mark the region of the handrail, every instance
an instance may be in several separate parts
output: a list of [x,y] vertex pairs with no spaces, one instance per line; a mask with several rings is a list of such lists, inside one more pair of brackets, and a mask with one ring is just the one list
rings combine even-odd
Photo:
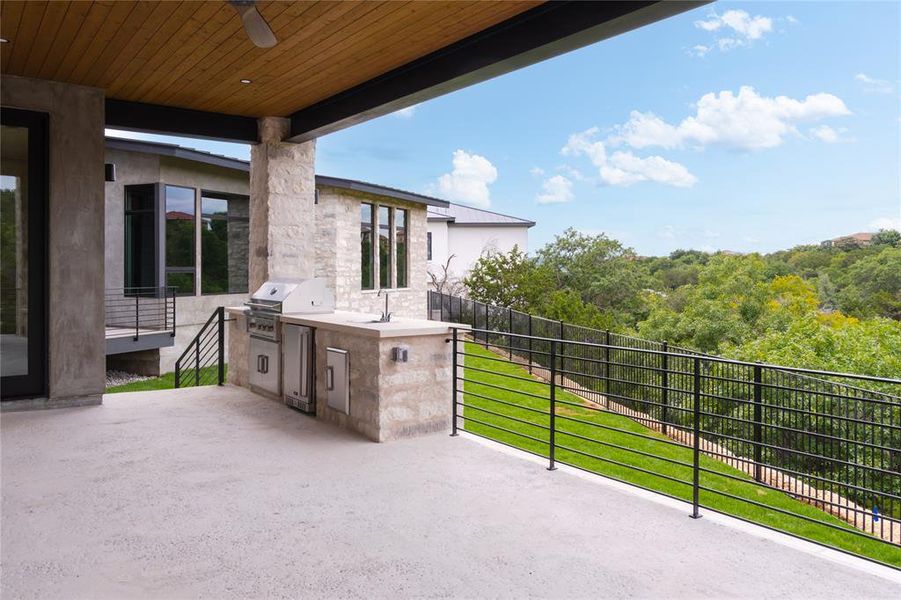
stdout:
[[159,287],[142,286],[144,287],[131,287],[109,288],[105,289],[105,327],[111,328],[129,329],[133,331],[133,340],[137,342],[142,334],[169,331],[172,338],[176,335],[176,288],[171,286]]
[[[192,385],[198,386],[207,381],[207,374],[203,371],[215,365],[217,367],[216,384],[222,386],[225,381],[225,350],[224,346],[225,334],[224,330],[225,316],[225,308],[217,307],[185,349],[176,362],[174,375],[176,388]],[[193,384],[186,385],[183,375],[183,371],[194,372]],[[211,352],[214,342],[216,350]],[[183,366],[187,358],[187,365]]]

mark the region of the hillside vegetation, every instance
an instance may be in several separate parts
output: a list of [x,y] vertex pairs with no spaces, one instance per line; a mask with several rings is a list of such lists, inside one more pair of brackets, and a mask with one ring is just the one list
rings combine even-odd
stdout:
[[901,377],[901,233],[882,230],[867,247],[850,244],[838,247],[802,246],[769,254],[709,253],[679,250],[666,257],[643,257],[606,235],[590,236],[570,229],[529,257],[517,249],[505,254],[487,254],[480,259],[465,282],[471,298],[579,325],[626,333],[728,357],[820,369],[889,377]]

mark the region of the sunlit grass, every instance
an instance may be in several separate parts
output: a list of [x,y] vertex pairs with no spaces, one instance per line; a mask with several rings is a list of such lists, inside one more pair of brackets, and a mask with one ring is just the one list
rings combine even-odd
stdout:
[[[689,447],[667,443],[670,439],[624,416],[588,408],[584,399],[558,388],[557,400],[584,406],[556,405],[556,457],[557,461],[690,501],[692,496],[693,452]],[[517,365],[495,360],[498,356],[476,344],[466,342],[464,398],[466,406],[461,409],[466,430],[542,456],[548,456],[549,418],[548,384],[529,378],[528,371]],[[700,485],[767,506],[762,507],[705,490],[700,491],[700,503],[722,512],[831,546],[901,567],[901,548],[875,539],[833,529],[826,523],[856,532],[849,524],[782,492],[757,485],[742,472],[714,459],[702,455],[699,464],[715,473],[700,472]],[[816,520],[811,522],[772,509],[779,509]],[[510,404],[505,404],[479,397],[475,393]],[[727,478],[719,474],[732,475],[740,480]],[[515,433],[502,431],[491,425],[501,427]],[[578,452],[590,454],[600,458],[588,457]],[[536,439],[529,439],[516,434],[524,434]],[[510,375],[531,380],[513,379]]]

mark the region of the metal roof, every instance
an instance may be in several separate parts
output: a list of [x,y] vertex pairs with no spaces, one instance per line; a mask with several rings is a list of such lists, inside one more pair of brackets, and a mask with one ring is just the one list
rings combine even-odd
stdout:
[[429,207],[428,212],[428,221],[447,221],[449,225],[468,226],[515,227],[533,227],[536,223],[532,221],[477,208],[454,203],[449,203],[446,208],[437,208]]
[[[238,170],[249,173],[250,162],[205,151],[188,148],[173,144],[140,140],[106,137],[106,148],[124,151],[147,153],[173,157]],[[366,193],[421,204],[445,210],[451,203],[440,199],[381,185],[356,180],[320,175],[316,175],[316,185]]]

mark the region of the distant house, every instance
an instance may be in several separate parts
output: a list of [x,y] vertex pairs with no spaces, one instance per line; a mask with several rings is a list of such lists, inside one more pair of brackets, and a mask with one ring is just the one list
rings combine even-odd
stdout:
[[829,247],[856,246],[864,247],[871,245],[874,233],[864,232],[860,232],[849,235],[839,237],[824,241],[821,245]]
[[429,206],[427,216],[427,252],[429,272],[440,279],[459,280],[466,276],[480,257],[486,253],[495,252],[507,253],[516,246],[525,253],[528,249],[528,230],[535,225],[533,221],[454,203],[450,203],[447,207]]

